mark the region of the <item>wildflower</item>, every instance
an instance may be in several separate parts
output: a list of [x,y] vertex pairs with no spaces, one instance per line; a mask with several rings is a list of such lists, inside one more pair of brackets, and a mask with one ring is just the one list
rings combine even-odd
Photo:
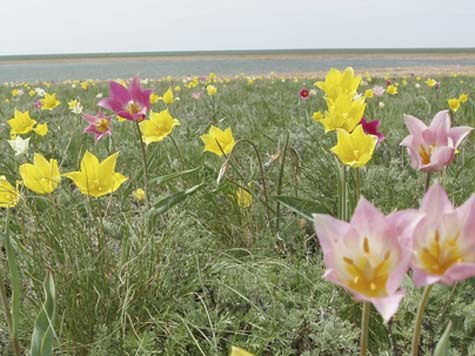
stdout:
[[342,72],[332,67],[327,74],[325,81],[319,81],[315,83],[316,86],[324,91],[327,98],[335,101],[337,97],[341,94],[346,94],[351,97],[355,95],[362,78],[360,77],[355,77],[354,71],[352,67],[348,67]]
[[398,92],[398,90],[396,86],[394,85],[389,85],[387,88],[387,93],[390,95],[396,95]]
[[412,267],[414,284],[419,287],[439,282],[448,285],[475,276],[475,251],[473,247],[475,243],[475,193],[462,206],[455,208],[441,185],[436,182],[429,189],[422,200],[419,212],[424,214],[423,218],[417,225],[413,233],[413,252]]
[[411,133],[399,144],[406,147],[411,160],[411,164],[413,168],[424,172],[435,172],[440,171],[447,166],[453,161],[457,148],[465,137],[469,134],[472,128],[465,126],[451,128],[450,116],[447,109],[436,114],[429,127],[428,127],[420,120],[415,117],[408,115],[404,117],[406,125]]
[[140,121],[144,120],[150,108],[150,96],[151,90],[143,90],[140,85],[140,80],[136,76],[132,81],[128,89],[124,86],[114,81],[110,81],[110,97],[100,100],[98,104],[100,107],[112,110],[117,115],[128,120],[135,121]]
[[15,152],[15,157],[19,157],[24,155],[27,153],[29,144],[30,136],[26,139],[22,139],[21,136],[16,136],[14,140],[7,140],[7,141],[10,146]]
[[31,98],[32,97],[36,95],[36,91],[32,89],[30,90],[29,90],[28,94]]
[[96,115],[84,114],[84,119],[88,121],[88,125],[82,133],[89,133],[95,135],[95,142],[99,141],[102,137],[111,135],[110,123],[112,116],[106,116],[99,110]]
[[416,89],[419,89],[420,88],[420,84],[418,83],[416,83],[415,86]]
[[201,94],[201,92],[193,92],[192,95],[191,95],[194,100],[198,100],[200,98]]
[[373,135],[366,135],[361,124],[359,125],[350,133],[343,129],[337,129],[337,144],[330,150],[335,153],[342,163],[353,168],[359,168],[367,164],[373,155],[376,144],[378,141],[378,137]]
[[176,92],[180,92],[181,91],[181,87],[178,85],[177,84],[174,88],[175,93]]
[[380,143],[385,140],[385,135],[382,133],[378,131],[378,129],[380,125],[380,120],[367,121],[365,117],[363,117],[360,123],[365,133],[369,135],[373,135],[377,137],[378,139],[378,143]]
[[374,95],[374,91],[372,89],[369,89],[365,90],[364,96],[367,98],[372,98]]
[[46,91],[42,88],[37,87],[37,88],[34,89],[37,95],[37,96],[42,97],[44,97],[46,93]]
[[209,96],[213,96],[217,94],[217,90],[216,86],[212,85],[208,85],[206,89],[207,89],[207,93]]
[[386,322],[394,315],[405,292],[399,289],[402,281],[409,268],[411,258],[410,243],[409,237],[416,223],[409,223],[404,229],[398,221],[406,217],[395,215],[385,216],[363,197],[358,203],[350,222],[340,221],[328,215],[320,214],[314,214],[315,228],[318,239],[323,251],[326,268],[324,278],[333,283],[341,286],[348,291],[360,302],[371,302]]
[[387,86],[391,86],[392,83],[390,79],[385,79],[385,85]]
[[88,81],[83,81],[82,83],[81,81],[81,86],[82,90],[86,91],[89,87],[89,85],[90,85]]
[[150,103],[152,104],[156,104],[160,99],[160,97],[156,94],[153,92],[150,95]]
[[72,180],[81,192],[83,194],[97,198],[115,192],[128,178],[117,172],[115,172],[115,167],[117,159],[119,153],[117,152],[109,156],[99,164],[98,158],[88,151],[87,150],[81,161],[80,171],[77,171],[64,174],[64,176]]
[[300,90],[300,98],[303,100],[307,100],[309,97],[310,93],[308,89],[304,88]]
[[157,142],[161,141],[171,134],[174,127],[180,124],[179,120],[172,117],[167,109],[156,114],[153,110],[150,114],[150,119],[140,122],[140,129],[143,136],[143,140],[147,145],[153,142]]
[[428,78],[425,82],[427,86],[432,87],[434,87],[437,83],[437,81],[431,78]]
[[325,114],[325,118],[321,122],[325,128],[325,132],[327,132],[340,128],[345,130],[351,132],[360,121],[363,116],[366,106],[364,96],[353,101],[353,96],[349,94],[340,94],[334,102],[331,98],[327,98],[328,111]]
[[232,150],[235,144],[235,141],[232,132],[231,128],[228,128],[224,131],[212,125],[209,130],[208,134],[200,136],[201,139],[205,145],[204,151],[212,152],[220,156],[224,154],[229,154]]
[[17,187],[13,187],[7,180],[5,176],[0,176],[0,208],[12,208],[16,206],[20,198],[20,194],[18,188],[18,183]]
[[43,124],[39,124],[33,129],[36,134],[43,137],[44,136],[46,136],[48,132],[48,127],[46,123],[41,123]]
[[37,121],[32,119],[29,114],[29,111],[21,112],[16,109],[14,111],[14,118],[7,121],[11,129],[10,133],[12,137],[20,134],[26,134],[30,133],[33,129],[37,122]]
[[25,186],[36,193],[41,194],[45,194],[53,192],[57,187],[61,179],[61,176],[58,167],[57,161],[53,159],[47,160],[41,154],[35,153],[34,155],[33,164],[28,163],[22,164],[19,168],[19,172]]
[[385,103],[381,101],[381,102],[378,103],[378,107],[381,109],[385,107]]
[[249,208],[252,204],[253,201],[252,194],[250,193],[246,190],[240,187],[239,187],[236,192],[236,200],[240,208],[246,209]]
[[408,83],[407,80],[403,79],[401,83],[403,87],[407,86]]
[[314,112],[312,117],[316,122],[320,122],[324,119],[324,115],[321,112],[317,111],[318,112]]
[[459,109],[460,105],[460,100],[457,98],[452,98],[447,100],[449,108],[454,112],[455,112]]
[[46,93],[44,97],[45,98],[40,99],[41,107],[42,110],[47,110],[51,111],[55,108],[60,105],[60,103],[56,98],[56,94],[50,94]]
[[458,99],[459,99],[461,103],[466,103],[468,100],[468,95],[465,93],[461,93]]
[[138,188],[132,192],[132,196],[138,201],[143,201],[145,198],[145,192],[142,188]]
[[373,87],[373,94],[378,97],[382,96],[384,94],[385,90],[382,86],[377,86]]
[[249,352],[237,347],[233,346],[232,347],[231,351],[230,356],[254,356],[253,354],[249,353]]
[[169,105],[178,100],[180,99],[178,98],[174,98],[174,94],[172,89],[170,86],[163,96],[163,97],[158,98],[161,100],[167,105]]
[[68,103],[68,107],[72,113],[79,115],[82,113],[83,107],[79,100],[75,99],[74,100],[70,100]]

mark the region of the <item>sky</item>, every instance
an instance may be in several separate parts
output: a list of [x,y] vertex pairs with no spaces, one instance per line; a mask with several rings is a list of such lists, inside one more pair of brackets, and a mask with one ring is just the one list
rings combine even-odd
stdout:
[[114,52],[187,51],[216,50],[327,48],[409,48],[432,47],[475,47],[475,0],[236,0],[9,0],[3,0],[1,6],[2,18],[0,22],[0,55]]

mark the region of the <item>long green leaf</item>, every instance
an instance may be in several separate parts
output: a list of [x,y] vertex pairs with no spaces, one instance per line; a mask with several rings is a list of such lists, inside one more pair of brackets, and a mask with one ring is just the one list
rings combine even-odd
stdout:
[[272,197],[288,208],[298,214],[304,218],[313,222],[313,218],[312,214],[317,213],[324,213],[331,214],[331,209],[323,203],[317,201],[304,199],[296,197],[290,196],[276,196]]
[[445,356],[449,355],[449,338],[452,325],[451,321],[450,320],[445,331],[441,338],[437,344],[436,347],[434,351],[434,356]]
[[195,172],[201,168],[202,167],[197,167],[195,168],[179,172],[157,177],[151,180],[150,183],[153,183],[158,185],[185,175],[191,174],[191,173]]
[[17,339],[18,323],[20,315],[20,279],[16,261],[15,252],[11,245],[9,233],[7,232],[5,236],[5,245],[7,256],[9,271],[11,279],[12,297],[12,336],[11,334],[12,339]]
[[154,205],[154,213],[162,214],[166,212],[174,206],[183,201],[190,195],[195,192],[205,184],[203,183],[192,187],[184,191],[181,191],[161,200]]
[[53,322],[55,314],[55,289],[53,277],[51,271],[48,271],[43,285],[45,296],[45,300],[39,313],[36,319],[32,337],[31,348],[31,356],[52,356],[53,335],[54,337],[53,328]]

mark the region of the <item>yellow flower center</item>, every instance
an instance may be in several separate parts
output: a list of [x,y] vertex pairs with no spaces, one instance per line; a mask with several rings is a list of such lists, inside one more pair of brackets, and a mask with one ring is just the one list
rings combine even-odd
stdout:
[[128,112],[132,115],[137,114],[141,110],[140,106],[133,101],[130,101],[128,104]]
[[421,158],[423,164],[426,165],[430,163],[430,160],[433,147],[431,146],[426,150],[423,145],[420,145],[419,152],[419,154]]
[[382,297],[387,295],[386,284],[389,276],[389,272],[391,265],[390,260],[391,252],[387,251],[382,259],[371,254],[369,242],[365,236],[363,246],[364,255],[355,260],[347,257],[343,257],[343,261],[345,265],[346,271],[352,278],[347,281],[349,287],[359,293],[368,297]]
[[100,132],[102,133],[107,131],[109,128],[109,121],[106,119],[100,119],[96,121],[96,129]]
[[441,241],[439,230],[436,230],[433,237],[427,246],[423,248],[418,252],[418,256],[423,269],[434,275],[442,275],[454,264],[463,262],[463,257],[458,247],[457,242],[459,237],[459,233],[451,237]]

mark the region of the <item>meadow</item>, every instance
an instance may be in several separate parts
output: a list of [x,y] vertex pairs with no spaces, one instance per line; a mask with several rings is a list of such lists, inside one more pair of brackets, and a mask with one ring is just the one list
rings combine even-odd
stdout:
[[[119,151],[115,171],[128,178],[112,193],[96,198],[82,194],[71,178],[63,177],[52,193],[39,194],[18,183],[19,197],[15,207],[0,209],[2,236],[8,236],[16,262],[19,285],[16,335],[21,350],[28,350],[35,322],[45,297],[43,286],[46,274],[54,278],[56,312],[53,325],[53,348],[58,355],[227,355],[233,344],[257,355],[350,355],[359,353],[361,303],[354,303],[349,293],[321,278],[326,268],[312,222],[288,206],[300,206],[300,212],[338,214],[338,159],[329,149],[337,143],[335,135],[325,134],[323,126],[314,119],[314,112],[325,112],[326,104],[323,91],[313,85],[318,78],[267,76],[222,78],[212,74],[203,78],[166,78],[159,80],[142,79],[142,88],[151,89],[156,96],[151,111],[158,113],[168,108],[170,115],[180,121],[162,141],[148,143],[142,153],[136,122],[114,118],[110,122],[111,135],[95,141],[95,135],[83,133],[88,124],[82,114],[96,115],[98,101],[109,96],[109,83],[96,81],[68,81],[61,83],[7,83],[0,87],[0,172],[12,186],[21,179],[18,168],[39,153],[58,162],[60,174],[77,171],[87,150],[102,160]],[[380,120],[385,140],[377,145],[371,161],[361,169],[361,194],[385,213],[419,206],[427,176],[411,167],[406,149],[399,144],[408,133],[402,116],[408,113],[428,123],[438,111],[448,109],[448,99],[469,95],[456,112],[451,112],[453,126],[475,126],[475,78],[457,75],[436,78],[437,86],[427,85],[425,76],[364,78],[357,91],[361,93],[377,85],[387,90],[380,96],[366,97],[365,118]],[[450,337],[450,355],[475,355],[475,282],[474,278],[448,286],[435,284],[427,306],[419,353],[429,355],[451,319],[453,325]],[[370,317],[369,350],[372,355],[405,355],[409,352],[415,315],[422,292],[407,276],[402,284],[407,293],[394,317],[387,324],[373,309]],[[457,207],[475,191],[475,149],[473,133],[461,145],[452,165],[430,177],[441,182]],[[30,137],[27,151],[16,154],[7,141],[11,139],[9,122],[16,110],[28,113],[37,123],[36,129],[21,137]],[[208,133],[211,124],[223,130],[230,127],[236,143],[231,155],[205,152],[202,136]],[[7,299],[13,300],[12,275],[3,238],[0,269]],[[6,317],[0,320],[0,355],[13,355]],[[47,111],[38,102],[46,93],[55,95],[60,104]],[[356,197],[349,191],[349,207],[354,208]],[[397,94],[387,94],[389,82],[397,89]],[[349,169],[349,183],[357,180],[354,170]],[[308,97],[300,95],[303,88],[309,89]],[[174,98],[164,95],[170,87]]]

